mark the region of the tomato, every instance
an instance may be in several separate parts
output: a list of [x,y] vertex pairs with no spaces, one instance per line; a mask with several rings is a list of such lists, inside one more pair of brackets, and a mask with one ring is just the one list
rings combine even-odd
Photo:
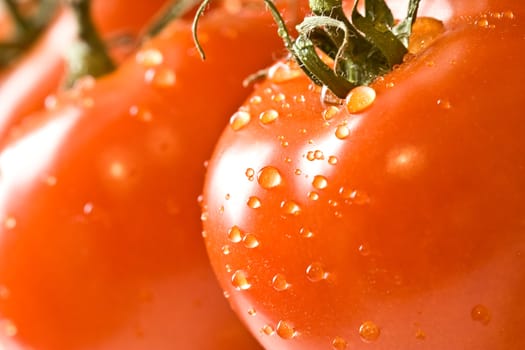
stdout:
[[203,62],[197,52],[191,34],[191,20],[176,20],[111,74],[98,80],[83,79],[74,90],[56,97],[56,106],[27,118],[20,128],[12,129],[10,141],[4,144],[0,158],[0,343],[6,350],[17,349],[60,350],[82,349],[99,350],[129,349],[258,349],[258,345],[242,326],[225,301],[209,263],[201,235],[200,210],[197,200],[203,185],[204,165],[222,128],[225,119],[246,96],[249,90],[242,86],[242,80],[266,65],[283,52],[270,15],[261,6],[219,7],[207,10],[199,25],[199,35],[208,59]]
[[[23,57],[6,72],[0,81],[0,100],[4,102],[0,103],[0,139],[4,138],[11,127],[21,121],[24,116],[44,108],[45,98],[59,89],[65,75],[65,51],[74,42],[77,30],[73,14],[67,9],[62,8],[58,12],[46,30]],[[120,35],[137,36],[144,26],[167,0],[139,1],[133,2],[117,0],[96,0],[92,4],[93,20],[103,36],[109,40]],[[115,58],[122,60],[125,51],[116,46],[114,50]]]
[[202,204],[205,243],[215,272],[233,308],[265,348],[274,350],[285,349],[455,349],[524,349],[525,271],[525,127],[522,110],[525,48],[525,6],[512,1],[486,2],[486,7],[475,15],[468,9],[475,1],[441,3],[451,9],[443,32],[427,47],[366,88],[357,88],[369,99],[359,109],[354,102],[338,99],[311,82],[293,62],[278,62],[234,115],[222,135],[208,165]]

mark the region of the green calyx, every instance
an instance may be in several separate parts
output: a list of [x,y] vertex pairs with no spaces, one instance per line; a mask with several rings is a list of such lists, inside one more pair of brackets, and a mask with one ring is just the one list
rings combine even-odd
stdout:
[[[398,23],[395,22],[391,11],[384,0],[365,0],[365,11],[363,16],[357,9],[359,0],[355,0],[350,20],[343,11],[342,0],[310,0],[310,5],[313,15],[305,18],[302,23],[296,26],[298,35],[294,40],[290,35],[278,10],[271,0],[264,0],[278,25],[278,32],[290,53],[313,82],[319,85],[325,86],[340,98],[344,98],[352,88],[361,85],[367,85],[378,77],[391,71],[395,65],[402,63],[403,58],[408,51],[408,40],[410,36],[412,25],[415,20],[420,0],[409,0],[408,11],[406,18]],[[331,67],[323,61],[319,55],[319,50],[331,58],[335,64]]]
[[39,36],[43,29],[48,25],[56,11],[58,0],[41,0],[34,14],[29,16],[22,11],[19,4],[13,0],[4,0],[5,9],[10,16],[15,28],[14,35],[6,41],[0,41],[0,68],[6,67],[29,48]]

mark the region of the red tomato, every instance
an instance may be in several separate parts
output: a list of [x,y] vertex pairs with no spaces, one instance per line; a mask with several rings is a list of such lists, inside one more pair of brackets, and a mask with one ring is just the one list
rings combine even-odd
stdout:
[[[60,9],[48,28],[26,54],[12,67],[6,72],[0,81],[0,132],[0,139],[4,138],[11,127],[21,121],[23,117],[44,107],[45,98],[59,89],[64,77],[65,66],[64,55],[69,46],[74,42],[77,30],[73,14],[67,9]],[[113,38],[117,35],[125,34],[135,36],[141,31],[147,21],[156,13],[167,0],[136,1],[108,0],[95,0],[92,5],[93,19],[101,34],[106,38]],[[120,50],[118,58],[122,59],[122,50]]]
[[283,51],[272,20],[262,7],[209,9],[201,20],[199,34],[208,59],[203,63],[196,50],[191,35],[191,21],[175,21],[114,73],[98,81],[86,80],[66,96],[61,96],[55,109],[32,116],[0,154],[0,344],[6,349],[70,350],[75,349],[106,350],[194,349],[205,350],[260,348],[249,333],[242,327],[224,299],[210,266],[201,236],[200,211],[197,199],[203,186],[204,165],[224,124],[223,117],[232,112],[248,93],[241,83],[244,78],[268,64]]
[[[520,2],[503,1],[468,18],[451,15],[444,32],[428,47],[370,86],[376,97],[368,108],[349,111],[355,104],[328,98],[293,64],[278,63],[232,118],[224,132],[209,163],[202,204],[205,239],[211,262],[231,305],[266,349],[387,349],[447,349],[462,350],[525,349],[523,314],[525,289],[525,124],[522,111],[525,50],[525,8]],[[457,7],[474,1],[450,3],[452,12]]]

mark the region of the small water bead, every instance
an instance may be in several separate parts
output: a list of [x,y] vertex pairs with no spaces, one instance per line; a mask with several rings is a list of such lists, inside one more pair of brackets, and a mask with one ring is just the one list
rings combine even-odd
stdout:
[[229,299],[230,297],[230,293],[227,291],[223,291],[223,295],[225,299]]
[[262,101],[262,97],[258,95],[255,95],[251,97],[249,101],[251,103],[249,104],[255,105],[260,104]]
[[270,325],[264,325],[260,330],[261,333],[268,336],[272,335],[276,332],[275,331]]
[[231,252],[230,246],[228,245],[224,245],[222,248],[222,253],[225,255],[229,255]]
[[163,55],[159,50],[150,48],[151,49],[145,49],[138,51],[135,57],[136,62],[142,66],[151,68],[159,65],[162,64],[162,63],[164,59]]
[[514,13],[512,11],[508,10],[503,12],[503,16],[507,19],[514,19],[515,17]]
[[423,330],[419,329],[417,329],[415,335],[416,339],[421,340],[425,340],[426,338],[426,334]]
[[286,200],[281,202],[281,207],[284,213],[288,215],[297,216],[301,213],[301,207],[295,202],[291,200]]
[[256,316],[257,314],[257,310],[256,312],[255,308],[250,308],[250,310],[249,308],[247,312],[248,314],[248,315],[252,316]]
[[4,221],[4,227],[8,230],[13,230],[15,227],[16,229],[17,221],[14,217],[10,216],[11,217],[7,217]]
[[312,238],[314,235],[313,231],[307,228],[304,227],[299,230],[299,235],[304,238]]
[[328,121],[334,118],[340,110],[338,107],[334,106],[330,106],[324,110],[322,115],[324,120]]
[[300,176],[298,175],[302,175],[302,170],[300,169],[295,169],[294,174]]
[[293,96],[293,101],[297,103],[305,103],[306,101],[306,97],[303,95],[295,95],[297,96]]
[[281,320],[282,321],[279,321],[276,328],[276,332],[281,338],[286,339],[291,339],[296,336],[296,331],[292,325],[289,322]]
[[248,290],[251,286],[247,278],[247,275],[245,271],[241,270],[236,270],[232,276],[232,285],[238,290]]
[[251,119],[251,115],[247,111],[239,110],[233,114],[229,121],[230,127],[235,131],[241,130],[243,128],[248,125]]
[[230,264],[225,264],[225,270],[227,273],[231,273],[232,272],[232,268]]
[[261,169],[258,174],[257,179],[260,186],[265,189],[269,189],[274,188],[278,186],[282,183],[282,178],[279,170],[272,166],[268,166]]
[[83,209],[83,213],[86,215],[92,214],[94,207],[93,203],[87,202],[89,203],[84,204]]
[[307,195],[310,200],[317,201],[319,198],[320,197],[318,193],[314,191],[310,192]]
[[254,234],[250,233],[247,233],[243,238],[243,240],[242,240],[245,247],[251,249],[258,247],[260,244],[257,238]]
[[328,278],[328,274],[325,270],[323,265],[321,263],[315,262],[311,264],[306,268],[306,274],[308,279],[312,282],[319,282]]
[[409,41],[408,49],[409,53],[414,54],[420,52],[429,46],[440,34],[444,32],[445,28],[443,22],[434,18],[430,17],[418,17],[412,27],[412,32]]
[[288,81],[299,77],[303,74],[302,70],[298,67],[293,66],[284,62],[278,62],[269,68],[267,74],[267,78],[271,81],[275,83],[280,83]]
[[275,95],[272,95],[271,99],[276,102],[281,102],[285,100],[286,99],[286,95],[283,94],[283,93],[279,93]]
[[471,316],[472,320],[482,323],[483,325],[487,325],[490,323],[491,317],[490,311],[483,305],[479,304],[475,306],[474,306],[471,311]]
[[371,252],[369,246],[366,244],[361,244],[360,246],[359,244],[358,250],[359,254],[365,257],[370,255]]
[[245,174],[249,181],[253,181],[255,177],[255,170],[252,168],[247,168],[245,172]]
[[343,124],[336,127],[335,135],[338,139],[343,140],[347,138],[350,134],[350,130],[346,124]]
[[157,87],[163,88],[172,87],[176,81],[176,77],[175,73],[172,69],[168,68],[159,68],[157,69],[151,68],[146,71],[145,75],[145,79],[147,83],[151,83]]
[[332,165],[336,165],[338,161],[338,158],[335,156],[329,156],[328,161],[329,164]]
[[277,291],[284,291],[288,289],[291,285],[287,282],[286,277],[282,274],[279,273],[274,276],[272,280],[272,287]]
[[380,334],[380,329],[374,322],[370,321],[365,321],[367,322],[362,323],[360,327],[359,328],[359,334],[362,340],[366,342],[371,342],[375,341],[379,338]]
[[351,90],[347,96],[345,100],[345,104],[347,109],[350,113],[358,113],[363,111],[372,105],[376,98],[376,93],[374,89],[370,87],[366,86],[358,86]]
[[261,202],[259,198],[255,196],[250,196],[247,203],[248,207],[249,207],[253,209],[256,209],[261,207]]
[[324,189],[328,186],[328,182],[327,178],[321,175],[315,175],[314,178],[312,182],[313,187],[314,187],[319,190]]
[[238,243],[242,241],[244,235],[242,231],[238,226],[235,225],[231,227],[228,232],[228,237],[230,241],[234,243]]
[[151,112],[149,110],[135,106],[131,106],[129,110],[129,115],[143,122],[148,122],[152,121],[153,117]]
[[340,337],[335,337],[332,341],[332,346],[334,350],[344,350],[346,349],[348,344],[346,340],[344,338]]
[[279,115],[279,114],[276,110],[272,109],[262,112],[259,116],[259,119],[262,124],[269,124],[273,122],[278,119]]
[[437,105],[443,109],[447,110],[451,108],[451,104],[449,100],[445,99],[438,99],[437,101]]

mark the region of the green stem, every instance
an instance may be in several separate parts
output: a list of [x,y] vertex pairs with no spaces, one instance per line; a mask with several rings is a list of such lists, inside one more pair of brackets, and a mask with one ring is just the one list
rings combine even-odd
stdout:
[[75,15],[78,25],[78,37],[77,41],[71,48],[68,53],[68,75],[66,81],[66,86],[70,87],[80,78],[87,75],[95,77],[99,77],[107,74],[111,72],[115,69],[115,65],[109,55],[105,45],[98,33],[90,16],[91,0],[66,0],[67,4],[71,7]]
[[6,6],[16,26],[19,35],[23,35],[27,32],[32,30],[34,28],[29,21],[21,14],[15,1],[13,0],[5,0]]
[[153,21],[152,25],[149,26],[145,32],[144,39],[146,39],[154,36],[161,32],[172,20],[179,18],[189,13],[193,9],[202,1],[198,0],[175,0],[166,10],[162,12],[160,16]]

